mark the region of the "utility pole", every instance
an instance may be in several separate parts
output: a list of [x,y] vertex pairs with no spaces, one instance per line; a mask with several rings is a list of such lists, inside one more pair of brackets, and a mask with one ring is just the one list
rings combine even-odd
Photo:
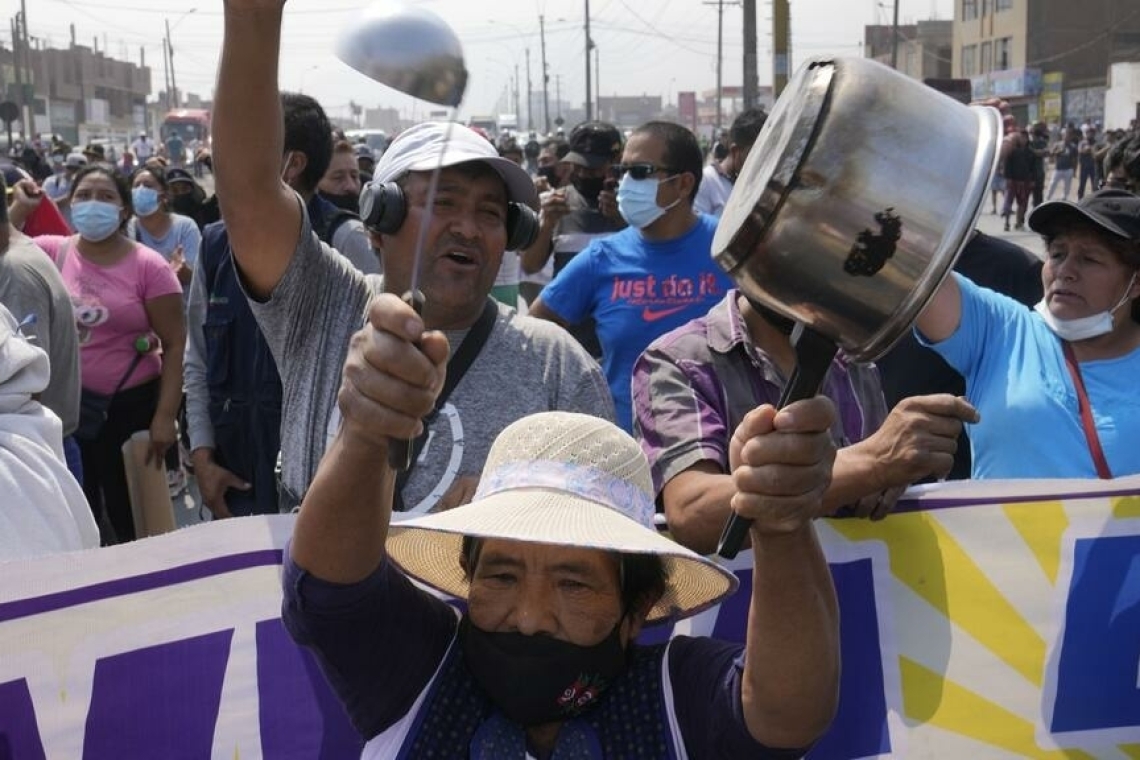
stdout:
[[717,64],[716,120],[715,134],[719,136],[722,123],[723,79],[722,81],[723,67],[723,0],[717,0],[718,12]]
[[745,109],[750,109],[756,107],[758,102],[758,88],[757,27],[756,0],[743,0],[744,51],[743,62],[743,104]]
[[562,116],[561,111],[561,89],[560,84],[561,76],[558,74],[555,75],[556,87],[556,106],[557,118],[561,119]]
[[32,66],[32,48],[27,42],[27,0],[19,0],[19,15],[24,34],[24,72],[27,76],[27,93],[28,97],[27,112],[27,138],[32,139],[35,135],[35,78]]
[[597,45],[593,44],[594,56],[594,74],[595,96],[595,107],[599,115],[599,120],[601,117],[601,106],[600,101],[601,97],[600,78],[600,51]]
[[585,116],[587,121],[593,120],[593,110],[591,102],[591,71],[590,52],[593,45],[590,32],[590,17],[589,0],[585,0],[585,22],[584,22],[586,46],[585,53],[585,89],[586,93],[585,98]]
[[529,48],[526,48],[526,53],[527,63],[526,67],[527,75],[527,95],[528,93],[527,104],[528,130],[534,131],[533,102],[533,95],[530,60],[530,53]]
[[164,37],[163,42],[164,85],[165,91],[166,111],[172,110],[172,98],[170,82],[170,71],[168,49],[168,38]]
[[550,125],[548,94],[548,85],[549,81],[548,66],[546,56],[544,22],[544,17],[540,13],[539,17],[540,25],[540,36],[543,82],[543,102],[544,124],[544,133],[549,134],[551,130]]
[[789,0],[773,0],[773,82],[774,96],[778,97],[787,85],[789,77],[790,52],[790,17]]
[[14,73],[17,90],[17,103],[20,108],[20,116],[21,130],[27,135],[26,113],[25,109],[27,105],[23,83],[23,74],[21,65],[19,45],[20,35],[20,14],[18,13],[12,18],[11,25],[13,44],[13,63]]
[[520,90],[519,67],[517,61],[514,68],[514,107],[516,118],[516,122],[521,128],[522,120],[522,113],[520,109]]
[[892,37],[891,56],[891,67],[897,70],[899,34],[899,0],[894,0],[893,9]]
[[169,58],[170,78],[170,85],[173,92],[173,100],[174,108],[180,108],[180,100],[176,83],[176,76],[174,58],[174,53],[171,38],[169,20],[165,19],[166,31],[166,41],[167,53]]
[[[725,0],[715,0],[715,2],[705,2],[704,5],[713,5],[717,6],[718,20],[717,59],[716,114],[715,130],[718,135],[722,126],[723,90],[723,17]],[[729,2],[730,5],[737,5],[737,2]]]

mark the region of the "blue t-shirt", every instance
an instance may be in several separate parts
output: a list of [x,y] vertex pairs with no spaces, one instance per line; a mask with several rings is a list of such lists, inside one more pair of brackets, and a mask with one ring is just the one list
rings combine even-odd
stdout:
[[540,299],[563,320],[572,325],[592,316],[597,324],[597,334],[603,351],[602,364],[615,403],[617,424],[632,433],[631,376],[635,361],[653,340],[692,320],[705,315],[733,285],[710,256],[717,218],[699,214],[698,222],[685,234],[668,242],[647,241],[637,229],[632,227],[603,238],[595,239],[566,265],[543,291]]
[[[977,285],[955,273],[961,292],[961,322],[952,337],[930,346],[967,379],[967,397],[979,410],[982,422],[968,426],[973,461],[972,478],[1097,478],[1097,474],[1080,421],[1077,395],[1065,363],[1061,341],[1038,315],[1011,299]],[[1140,348],[1120,358],[1082,362],[1080,368],[1089,398],[1099,439],[1113,477],[1140,473],[1140,446],[1136,446],[1135,433],[1140,430],[1140,395],[1135,393],[1140,372]]]
[[133,218],[129,221],[127,231],[128,236],[159,252],[169,261],[180,244],[181,245],[186,266],[192,270],[201,246],[201,232],[193,219],[179,214],[171,213],[172,225],[166,235],[161,238],[154,238],[139,224],[137,218]]

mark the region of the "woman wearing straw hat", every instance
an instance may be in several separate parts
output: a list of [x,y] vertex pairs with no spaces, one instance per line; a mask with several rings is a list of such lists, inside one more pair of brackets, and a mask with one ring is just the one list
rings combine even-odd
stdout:
[[[389,440],[415,437],[442,384],[449,346],[440,332],[424,332],[421,320],[394,295],[374,299],[366,327],[353,339],[338,397],[345,421],[305,497],[285,564],[283,618],[294,639],[312,648],[366,743],[364,757],[460,757],[498,759],[636,757],[797,758],[827,728],[836,706],[839,668],[837,607],[829,573],[812,526],[829,482],[835,451],[828,432],[835,412],[827,399],[812,399],[778,412],[766,405],[747,417],[732,439],[731,460],[738,490],[732,506],[753,521],[754,585],[745,647],[684,636],[652,647],[632,643],[644,626],[691,616],[733,593],[737,580],[721,567],[659,535],[653,527],[653,495],[648,466],[636,441],[608,421],[563,411],[531,415],[504,429],[491,448],[474,501],[466,506],[389,525],[394,475],[384,466]],[[468,602],[464,615],[410,582],[408,578]]]

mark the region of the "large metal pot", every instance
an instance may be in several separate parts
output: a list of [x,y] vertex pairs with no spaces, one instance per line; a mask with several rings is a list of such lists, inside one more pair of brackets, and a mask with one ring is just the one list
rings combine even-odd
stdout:
[[837,343],[853,359],[866,362],[884,354],[906,330],[948,273],[975,226],[997,158],[1001,124],[998,112],[992,108],[966,106],[881,64],[862,58],[818,59],[803,65],[778,101],[737,180],[714,239],[713,255],[745,294]]

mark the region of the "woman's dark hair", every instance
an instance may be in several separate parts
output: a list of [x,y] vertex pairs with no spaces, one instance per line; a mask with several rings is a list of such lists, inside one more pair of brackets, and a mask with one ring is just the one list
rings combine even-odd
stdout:
[[127,213],[120,226],[120,230],[125,228],[129,219],[134,216],[130,182],[109,163],[97,162],[86,165],[79,170],[73,180],[68,198],[72,202],[76,191],[87,176],[94,174],[102,174],[111,180],[119,196],[121,206]]
[[667,167],[678,173],[687,173],[693,176],[694,182],[689,200],[690,202],[695,198],[701,182],[704,164],[703,154],[696,137],[692,131],[676,123],[663,121],[650,121],[634,130],[634,134],[647,134],[659,139],[665,144],[663,160]]
[[160,187],[162,193],[166,194],[169,190],[169,186],[165,168],[160,166],[149,167],[145,166],[140,166],[131,174],[130,181],[132,186],[139,175],[146,173],[151,175]]
[[[619,563],[620,592],[624,615],[641,607],[648,608],[665,594],[668,575],[661,557],[655,554],[621,553],[612,552]],[[468,582],[472,577],[472,573],[478,562],[484,539],[465,535],[462,539],[461,554],[461,565]]]

